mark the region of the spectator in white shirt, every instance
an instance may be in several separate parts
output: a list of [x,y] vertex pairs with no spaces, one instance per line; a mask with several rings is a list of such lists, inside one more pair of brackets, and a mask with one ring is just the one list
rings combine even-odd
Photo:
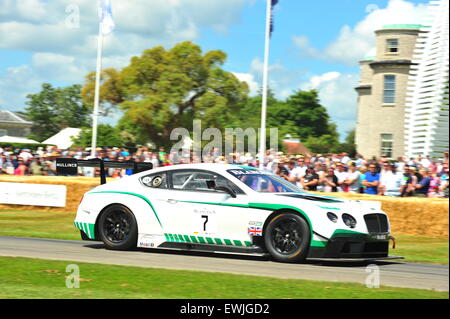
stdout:
[[384,195],[394,197],[399,197],[401,194],[401,189],[406,183],[403,173],[397,172],[397,168],[395,164],[391,164],[386,167],[384,172],[380,178],[380,184],[378,190],[380,195]]
[[350,163],[349,169],[346,180],[344,182],[348,187],[348,192],[353,193],[358,193],[360,192],[361,182],[360,173],[357,169],[356,164],[352,162],[353,163]]
[[295,166],[295,162],[292,161],[289,164],[290,173],[289,177],[291,182],[296,184],[296,186],[301,187],[299,188],[303,189],[303,184],[302,186],[301,180],[305,175],[307,167],[305,164],[305,162],[304,158],[299,158],[297,163],[299,164],[291,169],[292,165],[292,162],[293,162]]
[[335,174],[338,179],[338,192],[347,192],[348,190],[348,186],[345,182],[348,176],[348,172],[344,169],[347,169],[344,167],[346,166],[341,163],[337,163],[337,168],[335,172]]

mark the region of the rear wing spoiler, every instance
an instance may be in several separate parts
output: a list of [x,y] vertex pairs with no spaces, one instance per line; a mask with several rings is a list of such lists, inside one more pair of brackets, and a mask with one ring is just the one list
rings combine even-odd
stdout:
[[133,169],[133,174],[152,169],[153,163],[128,161],[124,162],[112,161],[105,161],[102,159],[97,158],[85,160],[79,160],[71,158],[56,158],[56,170],[58,175],[78,175],[78,167],[91,167],[100,168],[100,174],[101,184],[106,184],[106,173],[105,169],[108,168]]

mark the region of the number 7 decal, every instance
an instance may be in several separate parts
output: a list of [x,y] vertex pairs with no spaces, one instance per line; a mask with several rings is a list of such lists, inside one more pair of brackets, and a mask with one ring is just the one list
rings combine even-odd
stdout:
[[203,215],[200,217],[205,218],[205,221],[203,225],[203,231],[206,231],[206,225],[208,221],[208,215]]

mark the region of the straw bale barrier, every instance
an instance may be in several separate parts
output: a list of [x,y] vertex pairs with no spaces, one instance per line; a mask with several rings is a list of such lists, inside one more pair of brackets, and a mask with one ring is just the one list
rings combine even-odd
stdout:
[[413,197],[403,198],[396,198],[384,196],[378,196],[362,194],[338,193],[316,193],[319,194],[326,194],[327,196],[342,197],[347,199],[358,200],[380,201],[382,204],[382,210],[388,214],[390,220],[392,233],[394,234],[414,235],[438,238],[448,238],[449,226],[449,200],[441,198],[417,198]]
[[[382,204],[382,209],[389,214],[390,221],[393,234],[416,235],[438,238],[448,238],[449,218],[448,214],[449,203],[448,199],[432,198],[393,198],[382,196],[376,196],[361,194],[337,193],[316,193],[319,194],[357,200],[365,200],[380,201]],[[93,187],[99,184],[99,178],[79,177],[39,176],[16,176],[0,175],[0,182],[8,182],[67,185],[67,199],[65,208],[12,205],[4,205],[0,204],[0,208],[11,208],[23,210],[39,210],[69,212],[74,213],[83,194]]]

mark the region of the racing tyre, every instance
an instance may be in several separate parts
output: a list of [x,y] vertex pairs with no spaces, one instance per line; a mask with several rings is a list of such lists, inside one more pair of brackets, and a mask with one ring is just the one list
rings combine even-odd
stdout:
[[101,215],[99,219],[98,228],[99,236],[105,245],[107,249],[118,250],[129,250],[136,248],[138,232],[136,219],[131,211],[127,208],[121,205],[114,205],[105,209],[105,210]]
[[280,262],[284,262],[293,263],[305,261],[307,255],[311,236],[308,224],[303,218],[296,214],[286,212],[275,216],[268,224],[264,233],[264,238],[266,249],[274,259]]

